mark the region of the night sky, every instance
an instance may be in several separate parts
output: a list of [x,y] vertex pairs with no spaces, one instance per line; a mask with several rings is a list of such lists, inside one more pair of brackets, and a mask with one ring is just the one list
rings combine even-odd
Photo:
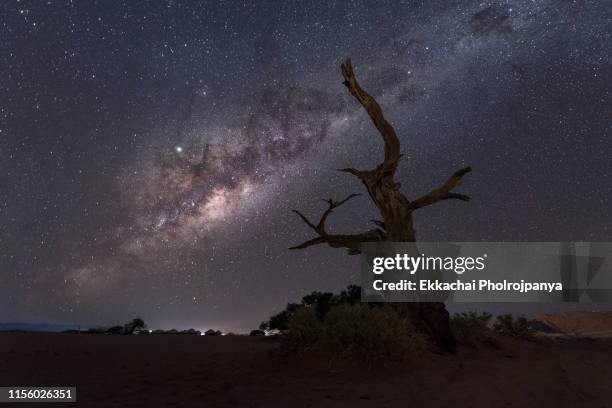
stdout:
[[[358,79],[378,100],[400,137],[405,155],[396,176],[408,198],[415,198],[440,185],[457,168],[473,166],[460,190],[473,198],[469,204],[452,200],[415,212],[417,239],[425,241],[609,241],[611,232],[612,148],[612,3],[603,1],[411,2],[333,2],[39,1],[4,1],[0,8],[0,321],[115,324],[140,315],[151,327],[246,330],[312,290],[337,290],[358,280],[358,258],[322,245],[298,252],[286,249],[311,237],[311,231],[290,210],[295,207],[316,219],[326,205],[319,199],[365,192],[356,178],[334,170],[341,167],[372,168],[382,159],[382,144],[367,115],[341,84],[340,61],[351,56]],[[339,208],[329,220],[332,231],[357,232],[370,229],[377,210],[365,195]]]

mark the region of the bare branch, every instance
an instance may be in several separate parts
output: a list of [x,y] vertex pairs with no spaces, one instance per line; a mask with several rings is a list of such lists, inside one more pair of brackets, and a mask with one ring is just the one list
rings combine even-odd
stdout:
[[299,245],[288,248],[291,250],[300,249],[308,248],[307,247],[323,243],[325,243],[325,239],[321,237],[316,237]]
[[305,216],[297,210],[293,209],[292,211],[298,215],[306,224],[314,230],[321,235],[326,235],[325,228],[325,222],[328,217],[333,211],[336,208],[340,206],[349,200],[360,195],[361,194],[351,194],[344,199],[339,201],[334,201],[330,198],[331,199],[323,200],[328,204],[328,208],[324,212],[316,226]]
[[430,193],[415,200],[410,203],[410,208],[413,210],[427,206],[443,200],[452,199],[456,199],[468,202],[470,197],[463,194],[450,192],[461,183],[463,176],[471,171],[471,167],[467,167],[457,171],[440,187],[431,191]]
[[371,222],[372,222],[382,229],[382,230],[386,230],[386,226],[384,222],[379,220],[371,220]]
[[352,168],[343,168],[341,169],[337,169],[337,171],[349,173],[361,179],[363,179],[365,176],[371,172],[365,171],[363,171]]
[[347,87],[349,91],[359,102],[365,109],[384,141],[385,147],[384,149],[385,153],[384,162],[378,166],[382,171],[384,175],[393,175],[396,169],[401,156],[400,151],[400,143],[394,129],[387,121],[384,116],[381,108],[374,98],[361,88],[354,74],[351,61],[352,60],[348,59],[341,65],[342,74],[344,78],[343,84]]
[[323,200],[328,203],[328,207],[323,214],[315,230],[321,235],[326,234],[325,229],[325,222],[328,217],[333,211],[336,208],[340,206],[349,200],[360,195],[361,194],[352,194],[344,199],[336,202],[331,199]]
[[331,198],[323,201],[328,202],[328,207],[324,212],[319,222],[316,226],[306,217],[297,210],[293,210],[305,223],[319,234],[319,237],[314,238],[296,246],[291,247],[290,249],[302,249],[311,246],[326,243],[332,247],[336,248],[341,247],[345,247],[349,249],[349,254],[356,254],[360,253],[360,244],[363,242],[371,242],[385,240],[386,234],[383,230],[375,229],[359,234],[341,234],[343,235],[328,234],[325,229],[325,222],[334,209],[360,194],[352,194],[339,201],[333,201]]
[[379,229],[374,229],[363,233],[357,234],[344,234],[340,235],[330,234],[314,238],[303,243],[289,248],[290,249],[302,249],[319,244],[326,243],[331,247],[336,248],[348,248],[348,255],[355,255],[361,253],[361,244],[365,242],[374,242],[385,241],[387,237],[385,232]]

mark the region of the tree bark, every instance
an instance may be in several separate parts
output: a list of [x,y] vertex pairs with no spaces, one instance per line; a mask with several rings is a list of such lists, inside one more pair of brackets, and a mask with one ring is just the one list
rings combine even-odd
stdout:
[[[464,175],[472,170],[468,167],[458,170],[442,185],[424,196],[410,202],[401,191],[400,184],[396,182],[394,177],[401,157],[400,142],[394,129],[384,116],[381,108],[374,98],[362,89],[355,76],[350,59],[347,59],[341,66],[345,86],[366,111],[384,142],[384,160],[372,170],[359,170],[352,168],[338,169],[355,176],[361,180],[381,215],[383,221],[373,220],[378,228],[359,234],[346,235],[328,234],[325,229],[325,221],[333,210],[358,195],[354,194],[340,201],[326,200],[328,207],[316,226],[298,211],[294,210],[306,224],[314,230],[318,236],[290,249],[302,249],[311,246],[325,243],[334,248],[345,247],[352,256],[361,252],[360,243],[385,241],[402,242],[416,242],[412,214],[415,210],[443,200],[452,199],[470,201],[467,195],[452,192],[460,183]],[[448,350],[454,349],[454,341],[450,329],[448,312],[442,302],[422,302],[405,304],[416,328],[430,337],[434,343]]]

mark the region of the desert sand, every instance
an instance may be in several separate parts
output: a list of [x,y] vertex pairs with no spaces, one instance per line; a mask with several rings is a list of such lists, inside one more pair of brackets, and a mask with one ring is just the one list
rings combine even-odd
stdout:
[[[0,384],[7,386],[76,386],[78,403],[53,406],[105,407],[257,407],[271,406],[288,407],[522,407],[612,407],[612,342],[608,340],[541,339],[533,342],[504,339],[500,348],[461,348],[456,355],[427,354],[411,368],[388,370],[340,367],[321,362],[284,362],[272,357],[278,345],[278,339],[237,336],[215,337],[183,335],[100,335],[45,333],[0,333]],[[23,402],[19,407],[32,406]]]
[[553,314],[544,314],[533,317],[534,319],[545,324],[556,332],[568,335],[575,336],[604,337],[612,337],[612,312],[600,311],[569,311],[565,312],[560,312]]

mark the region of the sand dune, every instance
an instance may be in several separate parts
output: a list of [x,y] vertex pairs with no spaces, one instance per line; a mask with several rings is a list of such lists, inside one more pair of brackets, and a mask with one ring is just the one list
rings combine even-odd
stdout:
[[544,314],[533,317],[535,320],[544,324],[552,329],[556,332],[569,335],[582,336],[598,336],[612,335],[612,311],[569,311],[552,314]]

